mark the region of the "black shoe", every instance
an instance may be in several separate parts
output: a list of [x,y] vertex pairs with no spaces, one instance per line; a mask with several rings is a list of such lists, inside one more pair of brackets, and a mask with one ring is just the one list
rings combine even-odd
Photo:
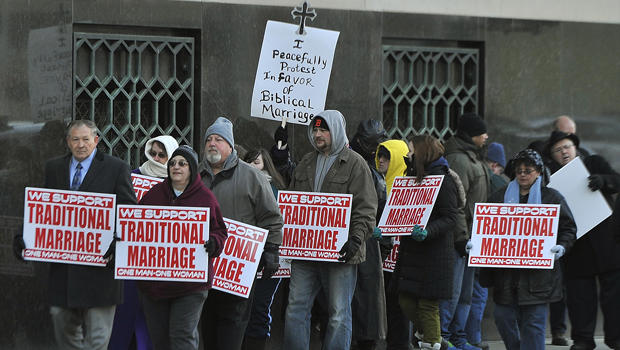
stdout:
[[563,335],[557,334],[559,335],[553,335],[551,345],[562,346],[568,346],[569,344],[568,340],[566,339],[564,335]]
[[582,343],[574,343],[570,348],[570,350],[593,350],[594,348],[588,345],[586,345]]
[[472,343],[471,345],[472,345],[479,348],[483,350],[489,350],[490,348],[488,343],[483,341],[481,342],[476,344]]

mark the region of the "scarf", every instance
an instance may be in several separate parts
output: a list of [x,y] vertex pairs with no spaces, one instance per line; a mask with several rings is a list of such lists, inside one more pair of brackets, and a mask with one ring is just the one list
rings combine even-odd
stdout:
[[[504,197],[504,203],[513,203],[517,204],[520,203],[520,195],[519,186],[515,178],[509,184],[505,192]],[[541,204],[541,176],[539,176],[531,187],[528,196],[528,204]]]

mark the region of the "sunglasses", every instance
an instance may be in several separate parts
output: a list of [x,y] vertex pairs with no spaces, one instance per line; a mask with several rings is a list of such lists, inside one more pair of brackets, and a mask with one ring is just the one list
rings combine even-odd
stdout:
[[162,152],[159,152],[159,153],[152,150],[150,152],[149,150],[149,155],[154,158],[157,156],[160,158],[166,158],[167,156],[167,154]]
[[170,167],[173,167],[177,165],[178,163],[179,167],[184,167],[189,165],[189,163],[187,161],[183,160],[177,160],[179,161],[174,160],[170,160],[168,163]]
[[518,175],[529,175],[537,170],[535,169],[531,169],[532,168],[528,169],[523,169],[517,170],[514,172]]

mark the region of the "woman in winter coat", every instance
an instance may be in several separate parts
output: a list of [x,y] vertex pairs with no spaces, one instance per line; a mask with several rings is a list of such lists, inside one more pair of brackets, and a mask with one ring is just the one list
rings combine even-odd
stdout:
[[441,339],[438,300],[448,298],[452,295],[453,267],[453,230],[457,222],[458,208],[458,193],[453,177],[448,175],[448,163],[443,157],[444,149],[439,140],[429,135],[413,136],[410,141],[414,148],[407,175],[416,177],[416,181],[420,182],[427,175],[445,175],[427,225],[423,228],[416,225],[411,235],[402,237],[394,276],[397,280],[400,304],[403,311],[414,323],[421,338],[419,345],[423,349],[441,349]]
[[168,176],[167,171],[167,162],[171,155],[178,147],[177,141],[172,136],[164,135],[149,139],[146,143],[144,152],[147,159],[140,167],[133,170],[132,173],[136,173],[153,177],[164,178]]
[[[562,299],[562,276],[557,262],[553,269],[516,269],[480,268],[480,282],[483,286],[492,287],[495,306],[494,316],[496,325],[507,350],[545,350],[545,334],[548,304]],[[555,254],[556,261],[573,246],[576,238],[576,226],[569,208],[562,195],[557,191],[544,185],[544,175],[545,170],[543,160],[537,152],[531,149],[525,149],[514,156],[507,172],[514,178],[507,186],[491,195],[489,201],[495,203],[560,204],[560,213],[556,246],[544,248]]]
[[168,177],[145,194],[139,204],[146,205],[158,205],[204,207],[210,208],[209,240],[205,244],[205,248],[208,254],[208,282],[182,282],[140,281],[138,285],[150,335],[155,349],[198,349],[199,337],[197,325],[200,319],[202,309],[212,282],[213,272],[212,260],[221,253],[227,236],[227,232],[217,200],[210,190],[203,184],[197,171],[198,163],[197,154],[188,146],[181,146],[173,152],[168,163]]

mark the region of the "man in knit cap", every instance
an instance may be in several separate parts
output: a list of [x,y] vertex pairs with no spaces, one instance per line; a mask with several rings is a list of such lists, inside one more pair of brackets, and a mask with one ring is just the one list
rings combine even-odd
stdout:
[[[224,217],[269,230],[264,250],[259,265],[259,270],[263,270],[263,278],[270,278],[279,268],[279,246],[282,241],[282,218],[270,185],[266,177],[250,165],[240,160],[234,147],[233,125],[226,117],[219,117],[206,131],[204,139],[205,147],[203,160],[199,167],[202,181],[215,194]],[[241,347],[250,314],[253,295],[253,288],[248,299],[215,290],[210,292],[204,307],[202,319],[203,338],[205,339],[207,349],[237,350]]]
[[[358,264],[364,261],[366,257],[365,243],[371,236],[374,228],[377,205],[377,197],[369,167],[361,156],[347,147],[346,123],[342,114],[335,110],[328,110],[320,113],[312,119],[308,128],[308,138],[314,150],[304,156],[294,171],[290,186],[291,190],[309,192],[342,193],[352,194],[352,204],[347,241],[343,244],[339,253],[341,262],[329,262],[292,260],[289,301],[286,314],[283,349],[308,349],[310,338],[310,312],[315,298],[321,289],[325,291],[329,319],[323,341],[323,349],[349,349],[352,335],[352,317],[351,304],[356,284]],[[337,242],[338,247],[342,242]]]
[[465,350],[475,350],[480,349],[467,343],[465,328],[471,305],[473,284],[475,269],[467,267],[467,262],[465,245],[471,236],[470,230],[472,226],[475,203],[487,201],[489,182],[489,175],[482,150],[485,143],[488,138],[486,124],[481,117],[473,113],[466,113],[459,118],[456,135],[447,141],[445,147],[445,156],[449,163],[451,169],[455,171],[461,179],[466,196],[465,211],[466,230],[455,238],[455,251],[456,259],[452,299],[440,302],[441,329],[443,337],[449,348],[454,347]]

